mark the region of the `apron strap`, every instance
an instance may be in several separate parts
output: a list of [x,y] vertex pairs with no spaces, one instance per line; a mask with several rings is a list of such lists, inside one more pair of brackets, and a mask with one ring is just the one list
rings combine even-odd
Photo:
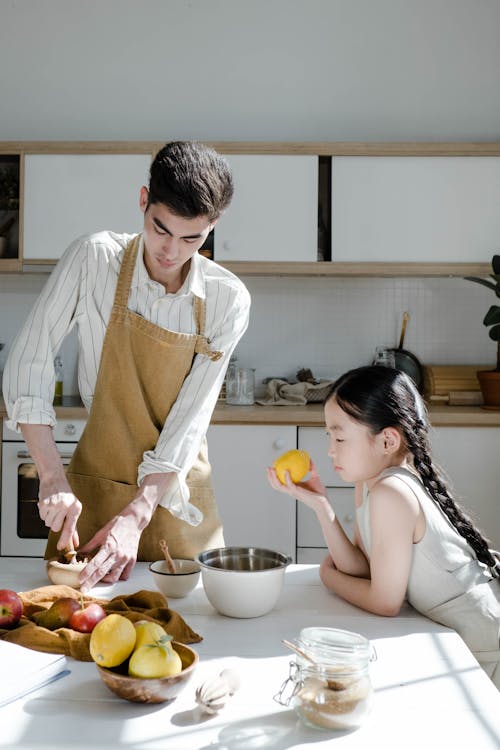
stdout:
[[196,295],[194,301],[194,315],[197,332],[197,337],[195,345],[195,353],[207,356],[213,361],[217,361],[223,356],[223,352],[212,350],[207,339],[204,335],[206,314],[205,301]]
[[129,244],[125,250],[115,293],[114,304],[114,308],[127,308],[131,284],[137,256],[141,235],[137,235]]

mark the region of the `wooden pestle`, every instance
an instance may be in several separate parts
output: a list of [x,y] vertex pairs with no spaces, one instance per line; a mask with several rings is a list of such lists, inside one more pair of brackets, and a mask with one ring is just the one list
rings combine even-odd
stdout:
[[165,539],[161,539],[159,542],[160,547],[164,555],[168,571],[168,572],[173,574],[176,573],[175,565],[173,560],[168,550],[168,546]]

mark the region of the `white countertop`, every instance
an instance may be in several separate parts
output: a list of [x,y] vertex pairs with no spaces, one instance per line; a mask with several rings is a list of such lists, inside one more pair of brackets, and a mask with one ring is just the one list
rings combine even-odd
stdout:
[[[193,646],[201,658],[196,673],[179,697],[170,704],[147,705],[127,702],[112,694],[100,680],[94,664],[68,660],[71,674],[0,710],[0,747],[39,750],[70,748],[80,750],[121,748],[143,750],[316,750],[331,748],[338,750],[381,748],[385,750],[448,748],[455,750],[497,750],[500,746],[500,695],[457,634],[422,617],[407,606],[397,618],[383,618],[365,613],[328,593],[319,582],[317,565],[292,565],[286,570],[284,591],[276,608],[263,618],[241,620],[219,616],[210,605],[200,584],[187,598],[169,602],[205,640]],[[371,676],[375,691],[373,710],[363,727],[351,733],[309,729],[301,724],[292,710],[281,706],[272,699],[287,676],[292,654],[280,641],[297,637],[301,628],[317,624],[360,632],[372,641],[378,657],[371,665]],[[236,668],[241,678],[241,687],[218,716],[201,718],[194,700],[195,689],[205,678],[217,675],[225,667]],[[41,559],[0,558],[0,587],[24,591],[48,584]],[[154,586],[145,562],[137,565],[130,580],[114,585],[98,585],[92,593],[105,598]]]

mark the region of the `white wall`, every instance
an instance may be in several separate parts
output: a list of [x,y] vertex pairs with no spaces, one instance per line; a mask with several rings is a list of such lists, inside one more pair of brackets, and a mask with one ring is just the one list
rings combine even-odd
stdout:
[[47,0],[0,0],[0,139],[167,139],[180,137],[227,140],[496,140],[499,136],[500,3],[495,0]]
[[[249,278],[245,279],[252,295],[252,311],[249,329],[237,348],[236,353],[242,365],[255,367],[257,382],[268,376],[294,377],[299,368],[306,366],[311,368],[317,377],[332,378],[353,366],[370,363],[376,344],[398,344],[402,310],[411,312],[404,344],[428,364],[494,364],[496,350],[481,322],[489,306],[489,294],[480,287],[460,279],[335,279]],[[0,276],[0,339],[9,345],[26,316],[47,276],[30,274],[26,276]],[[76,368],[77,336],[72,334],[63,344],[62,355],[65,366],[65,393],[77,393]]]
[[[500,6],[496,0],[208,0],[0,0],[0,140],[166,140],[179,137],[212,140],[362,140],[371,141],[500,140],[500,89],[498,85]],[[461,280],[313,279],[246,279],[253,296],[252,323],[237,352],[242,363],[257,366],[257,376],[294,374],[298,367],[308,365],[320,376],[331,376],[350,366],[368,362],[376,344],[395,343],[403,309],[411,312],[406,344],[428,363],[494,363],[494,348],[480,322],[490,303],[485,291]],[[45,276],[0,276],[0,340],[10,343],[42,284]],[[75,391],[74,367],[75,341],[71,340],[64,346],[69,390]]]

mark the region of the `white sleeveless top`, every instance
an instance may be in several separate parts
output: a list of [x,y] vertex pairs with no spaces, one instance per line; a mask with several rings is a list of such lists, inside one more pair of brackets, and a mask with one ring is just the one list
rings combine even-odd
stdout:
[[[433,620],[456,630],[474,653],[477,659],[500,688],[500,580],[493,577],[489,568],[477,560],[472,549],[432,499],[417,475],[401,467],[391,467],[380,474],[379,479],[389,476],[398,478],[413,492],[425,516],[426,528],[422,539],[413,545],[413,556],[407,589],[407,600],[418,611]],[[371,551],[370,520],[370,495],[365,486],[362,505],[356,509],[357,526],[363,545],[369,559]]]

